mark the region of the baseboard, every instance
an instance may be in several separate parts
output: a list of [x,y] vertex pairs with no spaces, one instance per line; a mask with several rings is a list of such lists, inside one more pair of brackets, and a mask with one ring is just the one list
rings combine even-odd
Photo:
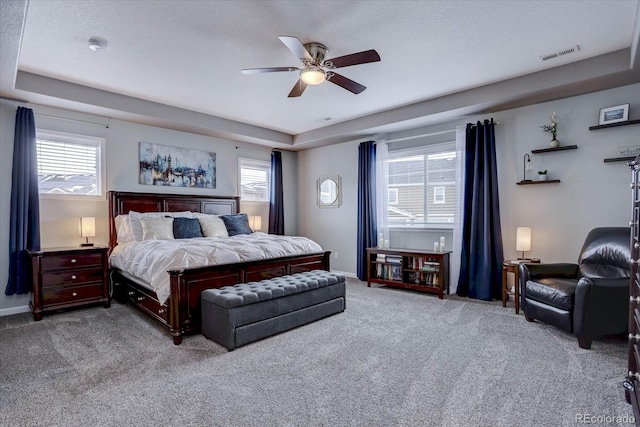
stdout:
[[331,272],[336,273],[342,274],[346,276],[346,277],[353,278],[357,279],[357,275],[354,273],[346,272],[335,270],[332,269]]
[[21,306],[8,308],[4,309],[0,309],[0,317],[6,316],[23,313],[30,312],[30,309],[28,305],[24,305],[26,306]]

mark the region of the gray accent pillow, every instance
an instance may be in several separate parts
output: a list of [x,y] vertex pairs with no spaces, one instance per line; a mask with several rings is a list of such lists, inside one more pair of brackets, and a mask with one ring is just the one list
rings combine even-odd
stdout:
[[220,216],[224,222],[228,232],[229,236],[244,234],[252,234],[253,232],[249,226],[247,214],[243,213],[242,214],[230,215],[224,215]]
[[190,238],[203,237],[199,220],[196,218],[173,218],[173,234],[175,239],[181,239]]

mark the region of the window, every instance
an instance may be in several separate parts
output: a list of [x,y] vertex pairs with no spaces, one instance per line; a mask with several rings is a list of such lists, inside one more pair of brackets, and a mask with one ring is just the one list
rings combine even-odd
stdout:
[[104,139],[100,138],[40,130],[36,131],[36,139],[39,194],[53,197],[62,196],[100,197],[104,194],[103,185],[103,165],[101,155]]
[[388,204],[391,205],[397,205],[398,203],[398,189],[396,188],[389,188],[388,191]]
[[450,224],[454,224],[455,197],[457,189],[456,176],[456,160],[455,141],[429,145],[407,150],[390,151],[388,161],[388,190],[389,198],[388,217],[390,226]]
[[434,204],[438,204],[445,203],[445,187],[434,187],[434,197],[433,202]]
[[240,196],[242,201],[248,201],[269,202],[270,192],[270,171],[271,165],[269,161],[258,160],[239,158],[240,190]]

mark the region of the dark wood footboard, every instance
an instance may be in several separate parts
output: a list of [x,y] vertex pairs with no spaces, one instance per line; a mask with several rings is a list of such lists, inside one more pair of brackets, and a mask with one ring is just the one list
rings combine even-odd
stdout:
[[200,295],[203,290],[253,281],[318,269],[330,271],[330,251],[322,253],[287,257],[233,264],[226,264],[192,269],[172,270],[168,272],[170,276],[171,296],[165,304],[161,304],[157,299],[154,292],[143,286],[128,279],[116,270],[112,271],[111,277],[120,300],[131,304],[167,328],[173,337],[174,344],[181,344],[183,335],[200,331]]

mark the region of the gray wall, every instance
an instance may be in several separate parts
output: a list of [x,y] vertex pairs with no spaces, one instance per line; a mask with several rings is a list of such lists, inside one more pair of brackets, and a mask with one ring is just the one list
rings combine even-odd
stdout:
[[[39,128],[57,131],[102,137],[106,139],[106,191],[161,192],[183,194],[199,194],[233,196],[238,194],[238,157],[242,157],[270,161],[270,148],[183,132],[75,113],[68,111],[33,105],[23,105],[33,109],[36,114],[36,124]],[[155,187],[138,184],[138,143],[141,141],[215,152],[217,161],[217,186],[214,190]],[[82,240],[78,233],[78,221],[81,216],[96,216],[96,237],[91,240],[97,244],[107,245],[108,239],[108,203],[106,197],[100,200],[56,199],[42,198],[40,203],[41,241],[42,247],[78,246]],[[0,256],[0,287],[4,290],[8,277],[8,245],[11,174],[15,112],[19,104],[0,99],[0,148],[3,154],[0,158],[0,240],[4,246]],[[283,171],[285,214],[285,230],[287,234],[298,234],[298,213],[296,196],[298,192],[297,153],[283,151]],[[6,296],[3,292],[0,296],[0,315],[6,315],[26,310],[29,299],[28,295]],[[268,229],[268,203],[243,202],[240,211],[262,216],[262,232]]]
[[[637,118],[640,110],[640,84],[474,117],[467,117],[456,122],[414,130],[413,135],[435,133],[481,119],[493,117],[499,124],[496,129],[499,187],[504,254],[506,258],[515,258],[518,254],[515,249],[515,233],[518,226],[532,227],[532,250],[528,255],[550,262],[555,261],[575,262],[587,232],[595,226],[627,226],[630,214],[629,171],[624,162],[604,164],[603,159],[618,156],[617,147],[640,145],[640,124],[604,130],[589,131],[589,126],[598,125],[599,109],[630,102],[630,119]],[[362,140],[300,152],[298,169],[303,187],[300,192],[301,230],[308,236],[317,240],[327,248],[341,253],[338,260],[332,259],[332,268],[351,273],[356,272],[357,158],[357,146]],[[554,111],[558,114],[559,128],[558,138],[562,145],[578,145],[578,149],[553,153],[531,154],[533,169],[531,179],[537,179],[537,170],[548,169],[550,179],[561,179],[561,184],[519,186],[515,184],[522,179],[523,155],[534,149],[547,148],[551,138],[538,127],[550,121],[549,117]],[[337,174],[343,177],[343,206],[332,211],[315,207],[315,179],[325,174]],[[434,240],[441,232],[391,232],[391,247],[432,249]],[[408,133],[386,135],[391,140]]]
[[[411,131],[415,134],[434,132],[490,117],[500,122],[496,132],[498,156],[498,173],[505,258],[515,258],[515,231],[517,226],[530,226],[533,234],[533,248],[529,255],[548,261],[575,261],[586,234],[592,227],[608,225],[626,226],[630,215],[629,181],[630,172],[624,163],[604,163],[603,158],[617,156],[617,147],[640,145],[640,124],[590,132],[587,127],[597,124],[600,108],[631,102],[630,118],[637,118],[640,107],[640,84],[629,86],[476,117],[467,117],[456,122]],[[357,167],[357,146],[363,139],[297,153],[283,153],[284,174],[285,228],[287,233],[308,236],[339,256],[332,258],[332,269],[355,274],[356,266]],[[237,191],[237,156],[269,160],[269,152],[261,147],[242,144],[243,150],[236,150],[234,142],[187,133],[111,120],[109,128],[69,121],[35,117],[39,126],[56,130],[102,136],[107,139],[107,190],[150,191],[150,187],[137,184],[137,149],[139,140],[213,151],[218,155],[218,188],[209,194],[235,195]],[[81,239],[77,236],[77,221],[81,215],[97,216],[98,235],[95,242],[107,242],[107,202],[63,203],[45,202],[42,206],[43,246],[77,245]],[[4,287],[7,280],[11,164],[16,103],[0,100],[0,209],[0,240],[5,245],[0,254],[0,286]],[[577,144],[579,149],[555,153],[532,155],[534,171],[548,168],[550,177],[563,180],[560,184],[517,186],[516,182],[522,179],[522,156],[534,149],[545,148],[550,138],[538,127],[548,122],[552,111],[557,112],[560,128],[558,137],[563,145]],[[340,175],[342,179],[343,202],[340,208],[319,208],[316,204],[316,179],[328,175]],[[391,246],[432,249],[435,237],[444,234],[438,231],[434,233],[391,234]],[[0,293],[0,314],[11,314],[16,307],[22,311],[28,302],[28,296],[6,296]],[[100,122],[106,120],[60,110],[31,106],[38,113]],[[262,208],[245,204],[242,211]],[[195,192],[168,188],[167,192]],[[264,229],[268,217],[263,213]]]

